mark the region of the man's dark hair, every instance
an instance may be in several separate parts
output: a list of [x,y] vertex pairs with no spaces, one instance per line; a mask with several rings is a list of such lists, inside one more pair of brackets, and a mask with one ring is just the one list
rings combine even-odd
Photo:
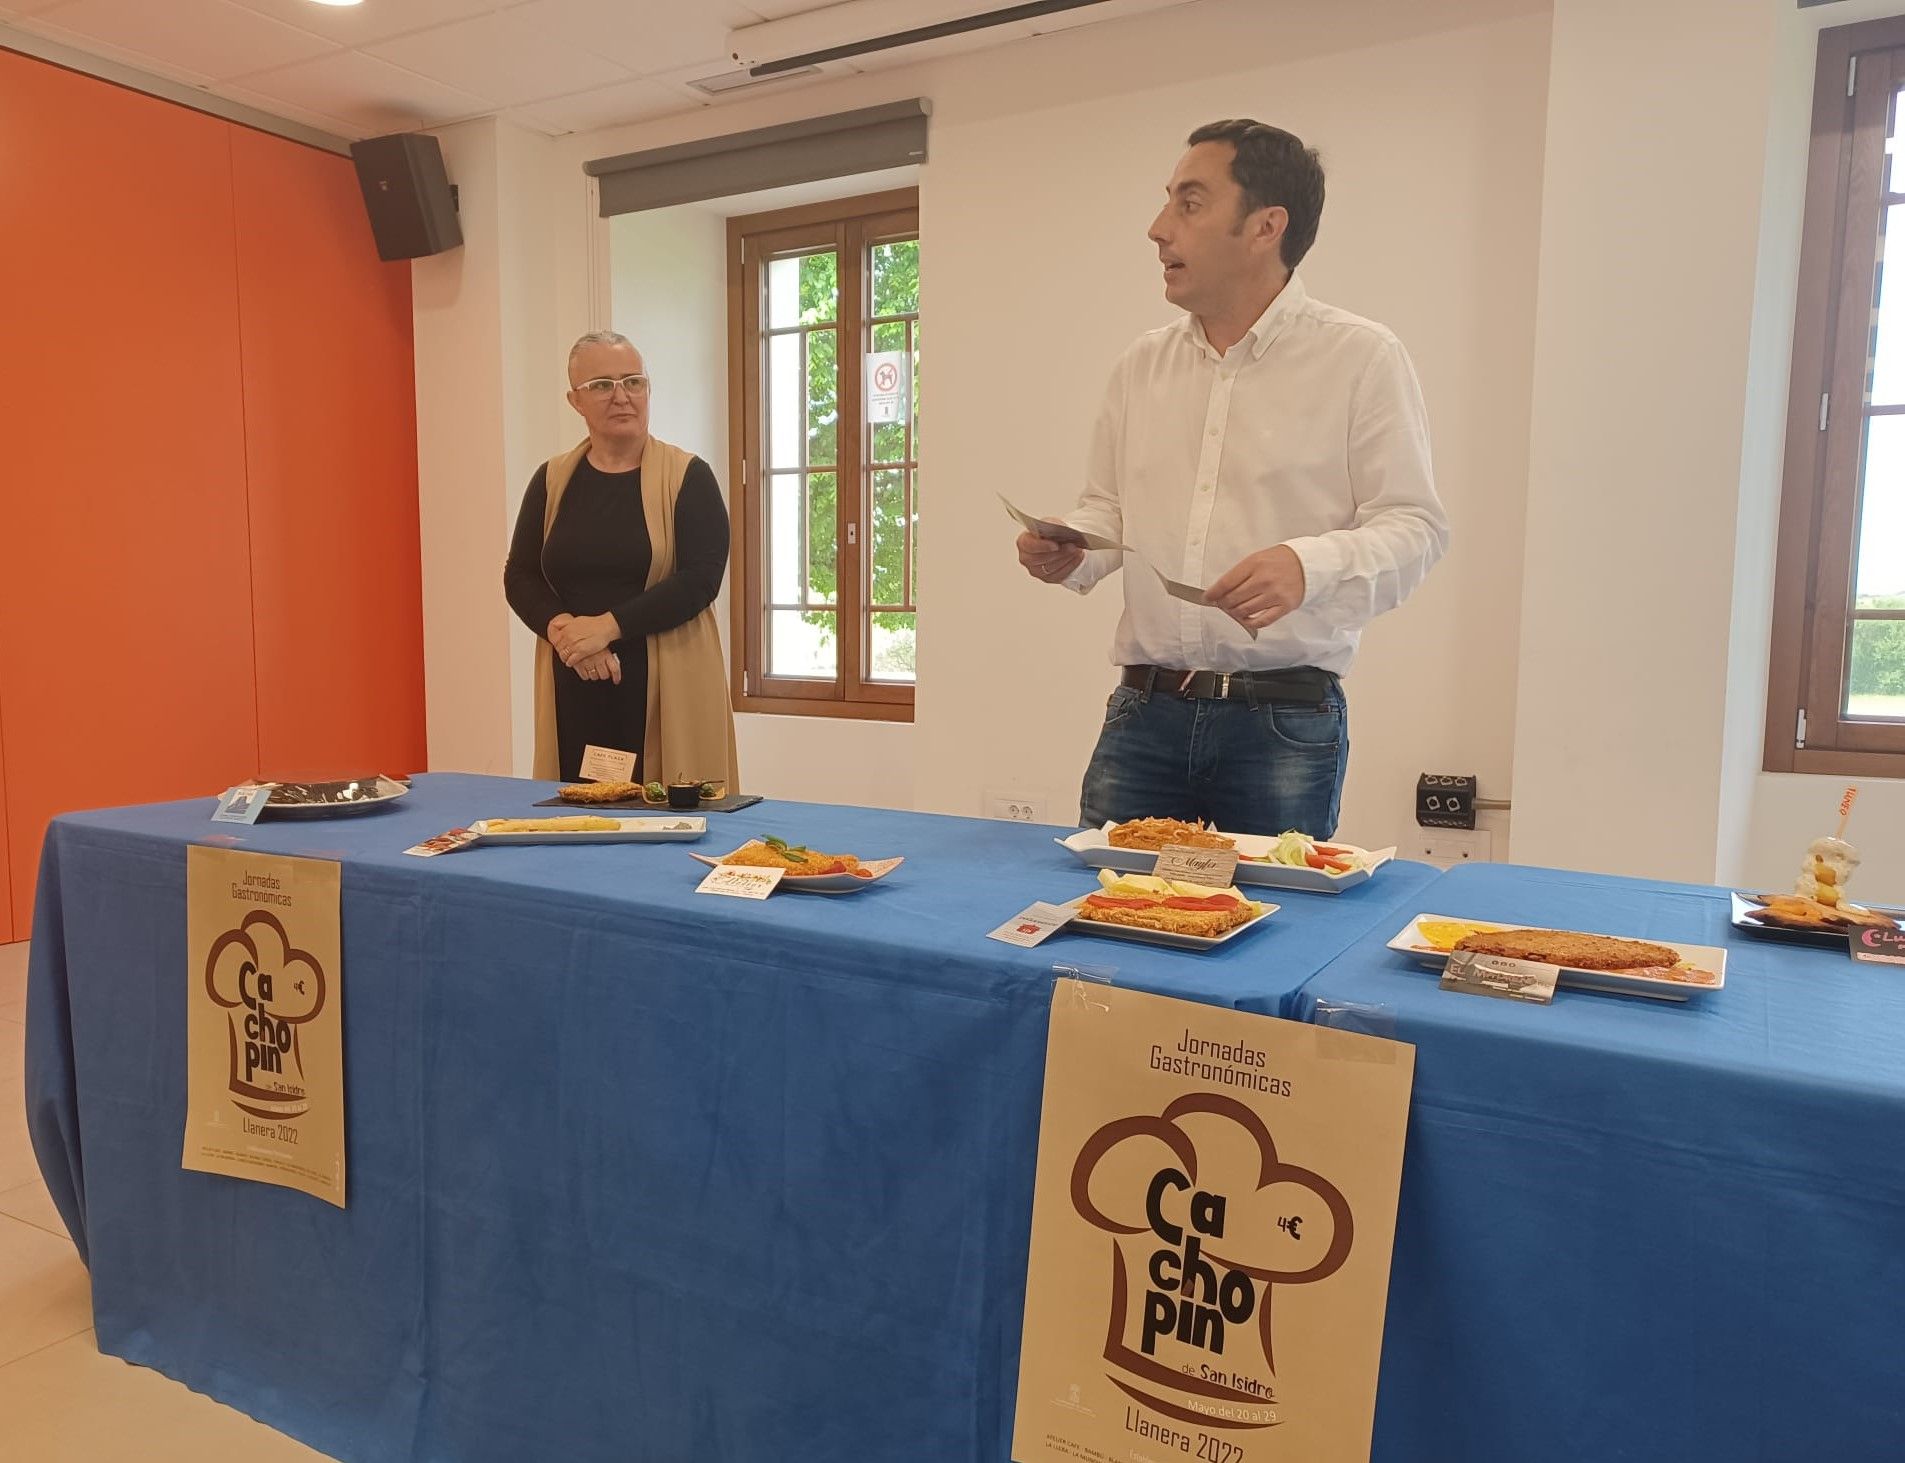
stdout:
[[1319,154],[1288,131],[1247,118],[1216,121],[1197,128],[1188,138],[1189,146],[1214,141],[1230,142],[1235,149],[1230,172],[1242,191],[1244,213],[1271,206],[1282,206],[1288,213],[1288,226],[1280,244],[1284,267],[1294,270],[1314,245],[1325,199],[1325,178]]

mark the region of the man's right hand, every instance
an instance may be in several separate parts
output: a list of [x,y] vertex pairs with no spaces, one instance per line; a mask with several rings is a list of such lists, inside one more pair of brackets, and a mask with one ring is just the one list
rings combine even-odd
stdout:
[[1045,583],[1059,583],[1069,577],[1083,562],[1086,551],[1081,545],[1066,545],[1029,532],[1022,532],[1016,542],[1020,562],[1033,577]]

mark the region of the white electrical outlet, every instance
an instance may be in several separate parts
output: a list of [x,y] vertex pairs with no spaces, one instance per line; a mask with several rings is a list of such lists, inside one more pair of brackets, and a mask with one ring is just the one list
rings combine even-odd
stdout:
[[1434,829],[1417,827],[1405,852],[1406,856],[1444,868],[1466,863],[1492,861],[1492,832],[1485,829]]
[[988,791],[985,800],[985,809],[988,816],[997,819],[1035,824],[1044,822],[1042,797],[1031,794]]

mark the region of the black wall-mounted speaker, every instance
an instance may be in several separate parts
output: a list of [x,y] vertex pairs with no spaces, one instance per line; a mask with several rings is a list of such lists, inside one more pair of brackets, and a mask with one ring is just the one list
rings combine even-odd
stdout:
[[379,255],[384,260],[410,259],[442,252],[463,243],[454,191],[447,178],[437,138],[409,132],[353,142],[351,152]]

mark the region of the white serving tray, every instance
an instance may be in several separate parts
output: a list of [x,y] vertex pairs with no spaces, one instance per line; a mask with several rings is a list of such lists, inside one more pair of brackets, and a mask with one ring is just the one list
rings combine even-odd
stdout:
[[[490,832],[487,827],[488,819],[470,824],[471,831],[478,834],[477,845],[548,845],[685,842],[697,840],[707,834],[706,816],[682,814],[673,816],[623,817],[615,819],[622,826],[617,830],[568,832],[554,831]],[[607,816],[582,813],[556,816]]]
[[[850,894],[867,888],[900,866],[905,860],[900,857],[861,862],[862,873],[843,873],[802,877],[789,874],[783,877],[776,887],[777,891],[804,892],[822,894]],[[732,854],[715,857],[691,853],[692,858],[711,867],[721,867]]]
[[1200,952],[1216,949],[1265,923],[1281,906],[1260,902],[1260,913],[1248,922],[1212,938],[1083,919],[1075,916],[1087,896],[1080,896],[1057,907],[1073,911],[1075,917],[1063,927],[1066,932]]
[[[1320,870],[1277,864],[1250,863],[1240,857],[1233,881],[1236,885],[1333,894],[1366,882],[1380,866],[1395,857],[1395,847],[1372,852],[1340,841],[1325,840],[1330,846],[1351,851],[1367,864],[1341,876]],[[1108,823],[1103,828],[1083,830],[1055,841],[1090,867],[1145,874],[1153,873],[1159,854],[1146,850],[1112,848],[1107,831],[1116,824]],[[1240,855],[1265,855],[1276,844],[1276,839],[1259,835],[1224,835],[1233,838]]]
[[[1594,971],[1561,966],[1557,984],[1571,988],[1680,1002],[1724,988],[1727,951],[1723,948],[1655,939],[1713,978],[1702,982],[1675,980],[1660,976],[1611,971]],[[1491,925],[1501,929],[1542,929],[1551,928],[1509,922],[1473,920],[1457,916],[1419,913],[1388,943],[1388,947],[1432,968],[1444,968],[1449,954],[1430,945],[1417,929],[1420,921],[1448,920]]]

